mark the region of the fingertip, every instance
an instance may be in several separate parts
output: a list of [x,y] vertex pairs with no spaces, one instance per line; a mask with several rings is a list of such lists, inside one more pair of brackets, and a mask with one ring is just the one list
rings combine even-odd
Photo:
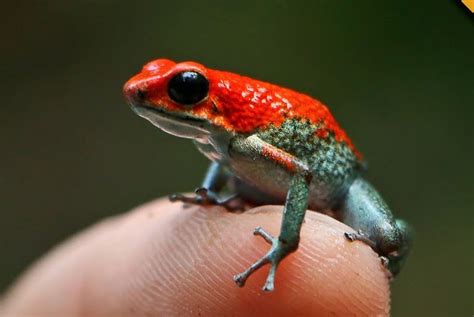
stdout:
[[71,315],[78,312],[86,312],[91,315],[207,315],[212,316],[243,315],[247,316],[276,315],[388,315],[390,294],[387,275],[375,252],[361,242],[348,242],[344,237],[344,232],[352,229],[331,218],[314,212],[308,212],[303,225],[300,248],[283,261],[277,271],[274,292],[262,291],[268,271],[267,267],[260,269],[239,289],[232,277],[245,269],[268,251],[269,245],[263,239],[252,234],[255,228],[260,226],[273,235],[279,234],[282,206],[263,206],[239,214],[231,213],[220,207],[196,207],[184,208],[182,204],[159,200],[138,208],[130,213],[94,227],[60,246],[29,272],[6,298],[5,308],[7,312],[37,313],[46,312],[58,315]]
[[236,285],[233,278],[266,253],[270,246],[263,239],[252,234],[256,227],[261,226],[274,235],[278,235],[281,219],[282,206],[262,206],[240,214],[230,213],[219,207],[206,208],[193,207],[170,214],[168,227],[174,236],[169,236],[151,257],[156,259],[154,263],[154,274],[150,274],[149,269],[142,270],[139,286],[135,293],[143,292],[138,301],[132,304],[144,313],[156,312],[156,303],[150,302],[151,306],[145,305],[141,300],[145,298],[155,298],[177,315],[198,311],[204,315],[227,315],[229,311],[248,316],[257,315],[304,315],[317,313],[321,315],[388,315],[390,294],[387,274],[375,252],[363,243],[347,241],[343,234],[351,228],[333,219],[318,213],[308,212],[303,226],[300,248],[282,262],[277,271],[274,292],[262,291],[268,272],[268,267],[264,267],[253,274],[241,289]]

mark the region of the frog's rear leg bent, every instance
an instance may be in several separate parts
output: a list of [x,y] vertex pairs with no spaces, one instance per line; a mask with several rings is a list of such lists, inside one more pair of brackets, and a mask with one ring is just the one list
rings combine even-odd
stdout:
[[346,237],[352,241],[359,240],[366,243],[374,249],[384,260],[387,267],[394,276],[398,274],[408,254],[411,241],[411,235],[409,227],[404,221],[394,218],[388,206],[378,193],[368,182],[361,178],[357,178],[349,189],[338,211],[341,219],[344,223],[358,231],[354,233],[346,233]]

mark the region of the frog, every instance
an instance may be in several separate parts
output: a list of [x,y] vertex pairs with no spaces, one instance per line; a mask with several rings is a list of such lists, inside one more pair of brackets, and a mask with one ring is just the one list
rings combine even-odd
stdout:
[[391,279],[398,274],[405,262],[411,246],[412,229],[406,222],[395,217],[381,195],[365,178],[366,164],[364,158],[335,119],[326,105],[308,95],[270,83],[229,72],[212,69],[193,61],[177,62],[167,59],[156,59],[145,64],[140,71],[126,82],[123,88],[125,99],[135,113],[163,131],[175,136],[192,140],[199,151],[212,162],[200,187],[192,195],[172,194],[169,200],[205,206],[220,205],[231,211],[242,207],[242,201],[255,205],[278,204],[284,205],[279,235],[275,237],[261,227],[255,228],[253,234],[262,238],[269,244],[269,250],[247,268],[233,277],[236,284],[242,287],[253,273],[266,265],[270,266],[263,288],[264,291],[274,291],[276,271],[282,260],[298,249],[301,230],[307,209],[327,214],[354,229],[343,234],[348,241],[360,241],[371,247],[379,256]]

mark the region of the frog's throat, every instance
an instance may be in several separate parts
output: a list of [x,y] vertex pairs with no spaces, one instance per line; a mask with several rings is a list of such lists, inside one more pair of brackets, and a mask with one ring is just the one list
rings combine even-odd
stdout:
[[204,141],[205,144],[212,131],[212,126],[207,119],[195,117],[185,113],[177,112],[170,112],[162,109],[144,105],[136,106],[138,105],[132,105],[132,110],[138,115],[149,121],[154,125],[166,132],[175,136],[192,139],[199,141]]

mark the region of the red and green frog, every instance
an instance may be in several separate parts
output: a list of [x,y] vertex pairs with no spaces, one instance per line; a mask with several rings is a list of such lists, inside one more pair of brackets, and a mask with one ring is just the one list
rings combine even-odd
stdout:
[[255,205],[272,204],[285,204],[279,236],[274,238],[261,227],[255,229],[254,234],[260,236],[271,245],[268,252],[241,273],[233,277],[238,286],[243,286],[250,275],[264,265],[269,264],[270,268],[263,290],[273,291],[276,271],[279,264],[288,254],[297,250],[306,210],[310,209],[331,215],[357,231],[345,233],[345,237],[351,241],[359,240],[366,243],[380,255],[383,265],[395,276],[400,270],[409,251],[410,237],[408,225],[404,221],[395,218],[382,197],[363,176],[365,164],[361,155],[324,104],[306,95],[271,84],[228,72],[210,69],[194,62],[177,63],[166,59],[159,59],[150,62],[124,85],[124,94],[133,111],[167,133],[192,140],[199,150],[212,162],[202,184],[191,197],[179,194],[169,196],[171,200],[203,205],[222,205],[232,210],[241,206],[240,201],[250,202]]

